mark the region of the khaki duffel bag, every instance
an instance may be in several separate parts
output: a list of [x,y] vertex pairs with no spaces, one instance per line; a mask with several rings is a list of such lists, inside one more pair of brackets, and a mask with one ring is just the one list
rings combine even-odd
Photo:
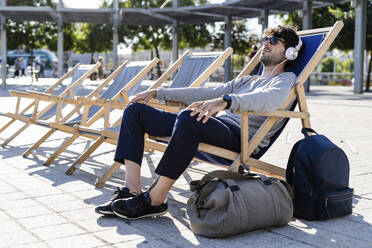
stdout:
[[228,171],[219,170],[211,172],[206,175],[200,180],[192,181],[190,187],[194,193],[187,202],[187,213],[189,217],[192,231],[196,234],[203,236],[217,238],[230,236],[262,228],[274,226],[280,226],[288,224],[293,215],[293,206],[290,188],[286,182],[275,178],[271,178],[258,174],[239,174]]

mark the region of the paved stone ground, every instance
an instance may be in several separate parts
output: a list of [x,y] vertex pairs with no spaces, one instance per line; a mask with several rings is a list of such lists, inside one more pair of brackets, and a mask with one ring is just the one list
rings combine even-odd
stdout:
[[[75,158],[93,142],[87,139],[79,139],[49,167],[42,166],[42,162],[63,142],[67,135],[62,133],[55,134],[28,158],[23,158],[22,153],[44,133],[47,129],[35,126],[29,128],[7,146],[0,149],[0,247],[190,247],[194,246],[213,247],[372,247],[372,141],[372,94],[354,95],[351,87],[316,86],[308,96],[308,102],[313,128],[320,133],[325,134],[348,154],[351,166],[350,184],[355,190],[353,209],[352,215],[332,220],[310,222],[294,218],[287,226],[257,231],[225,239],[209,239],[194,235],[191,231],[186,214],[185,206],[173,200],[169,200],[169,213],[162,218],[133,221],[126,221],[116,218],[101,217],[93,211],[96,206],[110,199],[115,186],[121,185],[124,171],[120,169],[104,188],[94,188],[96,175],[102,175],[112,161],[114,146],[107,144],[102,145],[72,176],[67,176],[64,172]],[[262,159],[285,167],[291,148],[296,141],[301,138],[300,130],[301,126],[300,121],[291,120],[282,134]],[[30,79],[25,78],[18,80],[9,80],[9,85],[0,91],[0,112],[15,111],[15,100],[8,96],[8,89],[26,90],[44,88],[51,82],[45,79],[30,85]],[[177,182],[169,197],[184,201],[189,194],[187,182],[202,177],[200,170],[211,170],[215,168],[204,164],[193,164]],[[154,168],[161,157],[161,153],[145,154],[142,167],[143,177],[142,182],[144,187],[149,187],[154,177]],[[7,130],[0,134],[0,141],[4,140],[22,124],[16,123]],[[1,126],[9,119],[0,117]],[[92,87],[97,82],[89,82]]]

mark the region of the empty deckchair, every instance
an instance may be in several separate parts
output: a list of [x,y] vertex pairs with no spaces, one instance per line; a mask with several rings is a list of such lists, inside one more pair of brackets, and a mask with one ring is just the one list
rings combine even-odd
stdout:
[[[204,83],[209,77],[232,53],[232,49],[229,48],[222,52],[206,53],[195,53],[191,54],[187,52],[176,61],[150,88],[154,89],[158,87],[175,72],[178,67],[179,69],[170,86],[171,88],[186,87],[198,87]],[[104,141],[112,144],[116,144],[120,127],[121,120],[119,118],[110,128],[106,128],[100,131],[100,137],[96,139],[92,146],[81,155],[65,173],[71,175],[75,170],[75,166],[86,160]],[[102,178],[100,178],[96,184],[97,187],[101,187],[121,165],[115,162]],[[150,104],[156,107],[171,111],[179,111],[179,106],[169,106],[153,100]],[[125,109],[125,105],[115,104],[114,103],[109,107]],[[85,130],[88,132],[97,132],[95,131]],[[151,149],[151,147],[147,147],[147,149]]]
[[[63,89],[62,84],[64,80],[72,75],[74,77],[77,73],[74,71],[80,66],[79,62],[78,64],[74,66],[71,70],[66,73],[59,79],[53,84],[43,91],[43,93],[56,95],[60,94]],[[35,104],[36,100],[31,102],[25,107],[21,110],[20,111],[22,96],[20,95],[14,95],[18,98],[17,99],[15,114],[24,114],[32,108]],[[12,118],[11,119],[11,120],[1,127],[0,132],[1,133],[5,130],[13,123],[16,121],[16,118],[9,117],[7,113],[0,113],[0,115],[8,117]],[[27,92],[11,91],[9,92],[14,94],[12,95],[19,93],[25,93]],[[72,84],[77,78],[70,80]]]
[[[16,109],[15,113],[6,113],[5,116],[12,118],[11,122],[14,120],[25,122],[24,126],[19,129],[1,145],[5,146],[15,138],[28,127],[32,124],[37,120],[46,120],[56,115],[57,112],[62,110],[65,105],[60,105],[55,101],[50,103],[45,107],[39,110],[40,97],[39,96],[40,92],[28,91],[27,93],[23,92],[15,91],[9,91],[9,95],[17,97],[17,102]],[[76,66],[70,72],[66,73],[63,77],[45,91],[43,95],[47,95],[51,97],[68,97],[73,98],[76,96],[85,95],[87,94],[87,90],[81,87],[82,82],[94,72],[100,66],[99,62],[94,65]],[[70,76],[72,73],[72,78],[69,86],[61,92],[53,92],[57,86],[61,85],[63,80]],[[23,98],[30,98],[34,100],[33,102],[21,111],[19,111],[21,100]],[[9,123],[2,128],[2,131],[7,127]]]
[[[100,87],[94,91],[85,98],[80,98],[75,101],[72,101],[68,99],[64,99],[66,103],[84,104],[84,109],[83,113],[74,118],[70,119],[66,117],[61,121],[48,123],[42,122],[37,122],[38,124],[52,128],[43,137],[24,153],[24,157],[28,156],[32,151],[38,147],[49,137],[56,131],[60,131],[72,134],[74,135],[66,140],[53,154],[43,165],[49,165],[51,162],[80,136],[79,129],[73,125],[79,124],[88,127],[94,123],[104,115],[105,111],[103,107],[90,104],[94,96],[97,97],[97,101],[104,102],[108,102],[112,100],[117,101],[127,102],[128,98],[127,94],[131,94],[139,88],[141,82],[146,74],[155,66],[158,61],[157,57],[151,61],[136,62],[124,63],[103,82]],[[98,95],[103,87],[107,85],[110,81],[113,81],[102,94]]]
[[[241,112],[241,154],[235,152],[210,145],[201,143],[198,148],[199,152],[196,156],[197,160],[228,168],[230,170],[237,172],[241,165],[246,165],[252,170],[281,178],[285,178],[285,169],[278,166],[274,165],[258,160],[269,148],[275,141],[282,131],[289,118],[300,118],[302,122],[302,126],[310,128],[310,115],[308,111],[303,84],[320,61],[327,50],[343,27],[343,23],[339,21],[335,23],[333,27],[302,31],[298,32],[302,39],[305,46],[305,50],[301,57],[299,62],[292,66],[287,67],[285,71],[292,71],[298,76],[295,84],[292,88],[289,96],[285,103],[276,111],[268,113],[256,113],[247,111]],[[267,119],[253,137],[249,140],[248,119],[248,115],[256,115],[267,116]],[[258,153],[254,153],[257,147],[276,122],[281,119],[283,120],[282,126],[271,138],[269,145],[260,149]],[[242,72],[239,76],[248,75],[258,62],[261,51],[253,58],[253,64],[249,64]],[[299,111],[294,111],[295,105],[294,99],[298,101]],[[159,150],[165,151],[165,146],[157,143]]]

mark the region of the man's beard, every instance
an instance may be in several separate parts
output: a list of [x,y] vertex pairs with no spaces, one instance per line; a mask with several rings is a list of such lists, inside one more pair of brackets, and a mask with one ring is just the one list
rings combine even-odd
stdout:
[[274,66],[280,63],[286,59],[281,56],[277,56],[263,55],[260,57],[260,62],[265,66]]

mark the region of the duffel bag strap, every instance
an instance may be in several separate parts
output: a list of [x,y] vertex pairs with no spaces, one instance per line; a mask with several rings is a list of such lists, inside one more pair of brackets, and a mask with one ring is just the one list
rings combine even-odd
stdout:
[[280,180],[280,181],[284,186],[292,199],[294,198],[294,195],[293,190],[289,183],[284,180]]
[[243,180],[260,179],[265,183],[263,184],[267,185],[271,184],[271,179],[263,175],[253,174],[252,173],[248,174],[239,174],[231,171],[221,170],[218,170],[210,172],[204,176],[201,180],[197,180],[191,181],[190,186],[190,190],[193,191],[200,190],[206,183],[211,181],[215,178],[222,179],[228,179]]

